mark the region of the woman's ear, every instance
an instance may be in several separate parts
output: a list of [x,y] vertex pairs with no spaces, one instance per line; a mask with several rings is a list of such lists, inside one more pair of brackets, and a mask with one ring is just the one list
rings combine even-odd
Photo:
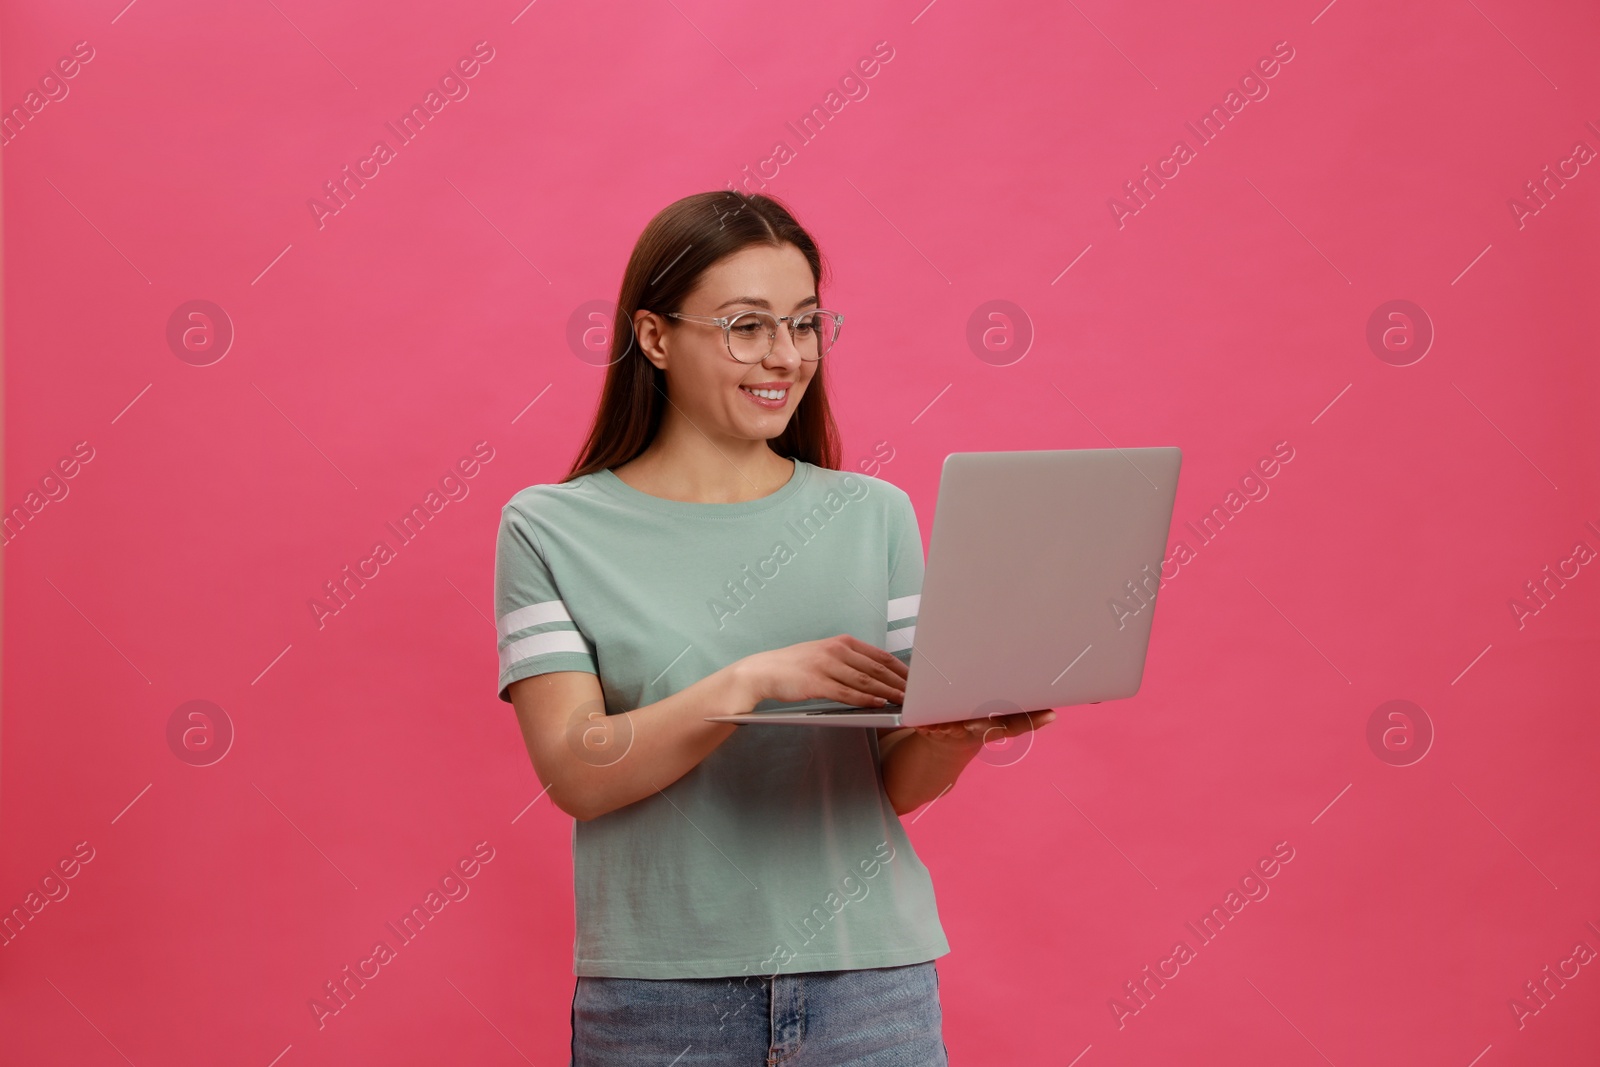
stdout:
[[634,345],[652,364],[662,371],[666,370],[668,360],[664,344],[665,336],[664,321],[661,316],[646,310],[640,310],[633,316]]

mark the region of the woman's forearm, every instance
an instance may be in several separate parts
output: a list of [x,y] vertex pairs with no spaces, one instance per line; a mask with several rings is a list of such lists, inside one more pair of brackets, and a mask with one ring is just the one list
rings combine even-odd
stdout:
[[982,746],[982,737],[975,738],[974,743],[956,745],[932,740],[918,731],[898,740],[883,757],[881,767],[886,792],[896,814],[906,814],[931,801],[953,786],[960,774]]
[[756,702],[743,672],[736,663],[707,676],[664,699],[621,714],[594,716],[588,726],[569,732],[571,751],[562,780],[552,791],[562,793],[562,807],[584,822],[654,794],[692,770],[740,726],[732,723],[705,722],[706,715],[735,714],[751,711]]

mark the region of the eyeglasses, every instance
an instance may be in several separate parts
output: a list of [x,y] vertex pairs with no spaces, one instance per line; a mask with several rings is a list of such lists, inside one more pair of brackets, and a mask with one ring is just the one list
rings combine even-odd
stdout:
[[763,361],[771,354],[779,322],[787,322],[793,344],[804,361],[819,361],[836,342],[842,328],[843,314],[828,310],[813,309],[788,316],[776,316],[769,312],[756,310],[742,312],[732,317],[714,317],[667,313],[667,317],[719,326],[723,331],[726,347],[733,359],[751,365]]

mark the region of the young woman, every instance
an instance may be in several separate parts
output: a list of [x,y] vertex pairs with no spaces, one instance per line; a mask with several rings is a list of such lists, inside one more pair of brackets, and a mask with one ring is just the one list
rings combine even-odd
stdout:
[[898,818],[945,792],[986,741],[1022,733],[1054,717],[1046,711],[903,730],[715,724],[704,717],[824,699],[873,706],[903,699],[925,559],[910,497],[891,483],[838,468],[839,445],[822,380],[844,316],[819,304],[825,265],[814,241],[778,200],[726,191],[690,195],[659,212],[637,241],[621,285],[605,381],[594,422],[573,469],[561,483],[524,488],[503,509],[495,565],[500,697],[514,705],[534,768],[554,804],[573,816],[576,917],[573,1065],[944,1065],[936,960],[948,951],[930,880]]

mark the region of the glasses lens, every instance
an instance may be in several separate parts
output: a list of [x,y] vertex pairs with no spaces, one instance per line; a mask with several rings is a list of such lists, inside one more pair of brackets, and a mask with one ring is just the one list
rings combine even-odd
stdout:
[[[745,363],[759,363],[770,355],[776,334],[778,320],[772,314],[762,311],[749,311],[734,317],[728,326],[728,346],[734,358]],[[837,322],[831,312],[819,310],[803,314],[793,321],[793,340],[802,360],[818,360],[832,347],[838,332]]]
[[728,346],[735,359],[745,363],[756,363],[765,359],[771,350],[776,328],[776,318],[765,312],[754,311],[742,313],[733,318],[728,327]]
[[806,314],[795,320],[794,336],[796,345],[804,359],[820,359],[832,346],[837,336],[837,322],[832,313],[820,309]]

